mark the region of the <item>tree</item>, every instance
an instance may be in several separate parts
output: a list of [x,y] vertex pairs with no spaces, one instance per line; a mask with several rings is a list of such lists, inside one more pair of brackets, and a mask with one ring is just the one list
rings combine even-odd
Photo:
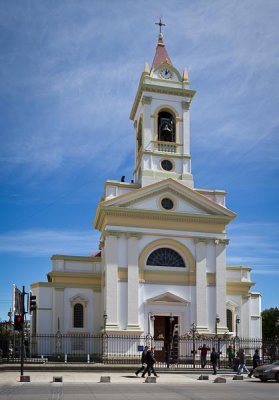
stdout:
[[279,337],[279,310],[276,306],[275,308],[270,308],[263,311],[262,312],[262,332],[263,338],[265,338],[274,339],[276,336]]

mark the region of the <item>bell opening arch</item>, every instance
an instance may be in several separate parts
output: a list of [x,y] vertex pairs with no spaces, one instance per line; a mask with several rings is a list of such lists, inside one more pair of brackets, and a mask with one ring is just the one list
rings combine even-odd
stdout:
[[153,114],[154,122],[154,140],[159,141],[175,143],[179,143],[179,125],[180,117],[176,109],[169,105],[165,105],[157,108]]

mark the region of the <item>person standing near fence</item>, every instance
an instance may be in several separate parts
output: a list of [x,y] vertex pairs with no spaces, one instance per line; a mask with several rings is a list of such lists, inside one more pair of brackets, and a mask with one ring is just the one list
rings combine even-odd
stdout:
[[253,367],[248,376],[250,378],[252,377],[254,369],[258,367],[260,364],[260,360],[259,351],[260,350],[256,349],[254,354],[253,357]]
[[138,369],[135,373],[135,374],[137,377],[139,373],[143,371],[144,371],[147,366],[147,353],[149,349],[149,346],[145,346],[143,352],[142,350],[141,360],[141,364],[142,364],[141,368]]
[[201,352],[200,354],[201,364],[201,368],[204,368],[207,362],[207,352],[211,349],[205,345],[207,344],[203,344],[203,346],[201,346],[198,348]]
[[217,373],[217,368],[219,357],[219,353],[215,351],[215,347],[213,347],[211,353],[210,358],[211,364],[212,362],[213,371],[213,375],[216,375]]
[[244,373],[244,371],[248,374],[249,374],[249,370],[247,368],[245,364],[245,354],[243,349],[240,349],[238,354],[239,358],[239,364],[237,372],[237,375],[240,375],[243,370]]
[[227,354],[229,363],[229,367],[233,368],[231,367],[233,367],[233,362],[235,355],[235,351],[232,345],[229,345],[227,349]]

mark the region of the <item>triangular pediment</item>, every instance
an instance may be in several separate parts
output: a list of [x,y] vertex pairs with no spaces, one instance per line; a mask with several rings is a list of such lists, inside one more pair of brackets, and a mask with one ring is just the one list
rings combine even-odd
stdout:
[[[205,215],[230,217],[228,218],[232,219],[236,216],[232,211],[201,194],[193,189],[189,188],[170,178],[130,192],[106,201],[103,203],[103,207],[109,207],[127,209],[131,210],[175,213],[189,215],[196,215],[200,216]],[[164,209],[162,205],[162,198],[168,198],[172,200],[173,204],[173,208],[169,210]]]
[[180,297],[169,292],[165,292],[165,293],[159,295],[148,299],[145,302],[149,304],[163,304],[168,303],[169,305],[173,304],[177,305],[178,304],[182,305],[189,304],[189,301],[186,300]]

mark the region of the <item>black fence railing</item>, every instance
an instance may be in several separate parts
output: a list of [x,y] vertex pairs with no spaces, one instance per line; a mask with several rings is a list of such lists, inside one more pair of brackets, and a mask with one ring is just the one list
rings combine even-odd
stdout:
[[[201,353],[200,348],[205,344],[208,349],[206,368],[211,368],[210,361],[210,352],[213,347],[220,353],[220,368],[232,368],[237,361],[236,353],[240,348],[244,349],[246,356],[246,365],[251,365],[254,352],[258,348],[262,363],[272,362],[279,359],[279,339],[263,339],[216,337],[207,338],[203,337],[175,336],[168,341],[156,340],[151,335],[143,336],[113,335],[109,334],[98,335],[81,334],[63,334],[59,332],[55,334],[26,335],[23,348],[25,363],[46,362],[75,362],[113,364],[139,364],[144,345],[151,345],[155,347],[155,357],[157,361],[157,367],[186,368],[201,368]],[[0,362],[5,363],[19,362],[21,356],[20,335],[15,331],[0,335]]]

